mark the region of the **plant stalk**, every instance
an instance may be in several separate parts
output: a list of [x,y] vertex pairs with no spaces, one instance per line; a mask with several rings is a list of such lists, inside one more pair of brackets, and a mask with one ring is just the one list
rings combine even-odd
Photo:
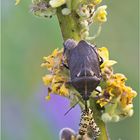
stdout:
[[[68,39],[73,39],[77,41],[80,41],[81,40],[81,36],[80,33],[81,29],[80,25],[78,21],[78,15],[77,17],[76,13],[72,12],[71,13],[70,15],[62,15],[62,11],[61,13],[62,8],[61,7],[57,9],[57,15],[61,30],[64,41]],[[90,99],[90,107],[93,112],[95,121],[100,129],[101,133],[100,137],[96,139],[99,140],[109,140],[107,133],[106,127],[104,122],[101,119],[101,114],[98,108],[97,107],[96,103],[94,99]]]

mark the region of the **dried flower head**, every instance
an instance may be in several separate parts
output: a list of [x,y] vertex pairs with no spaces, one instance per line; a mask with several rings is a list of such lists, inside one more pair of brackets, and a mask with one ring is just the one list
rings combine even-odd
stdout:
[[32,4],[30,9],[32,13],[36,16],[43,17],[51,17],[56,14],[56,9],[51,7],[48,2],[47,2],[43,0],[41,1],[33,1],[33,4]]

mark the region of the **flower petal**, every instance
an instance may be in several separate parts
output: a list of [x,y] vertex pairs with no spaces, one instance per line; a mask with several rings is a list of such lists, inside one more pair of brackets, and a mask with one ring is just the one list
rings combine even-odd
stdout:
[[109,53],[107,48],[105,47],[101,47],[103,48],[99,48],[98,51],[98,52],[100,56],[101,57],[105,60],[109,60]]

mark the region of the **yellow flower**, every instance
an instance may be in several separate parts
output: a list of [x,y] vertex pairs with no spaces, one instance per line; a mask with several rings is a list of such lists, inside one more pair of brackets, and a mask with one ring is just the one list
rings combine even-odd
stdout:
[[50,3],[51,7],[56,8],[66,3],[66,0],[50,0],[49,5]]
[[98,49],[98,53],[101,58],[103,58],[103,62],[100,67],[101,68],[101,72],[104,80],[106,80],[110,78],[110,77],[113,73],[112,66],[117,63],[117,62],[113,60],[109,60],[109,53],[107,48],[105,47],[100,48]]
[[101,66],[101,68],[106,67],[110,67],[117,63],[117,62],[113,60],[109,60],[109,53],[107,48],[105,47],[101,47],[103,48],[99,48],[98,51],[100,57],[102,57],[104,62],[103,63]]
[[47,75],[46,75],[42,78],[45,85],[49,85],[52,81],[54,77],[53,75],[49,74]]
[[60,91],[60,95],[68,96],[69,95],[69,91],[65,86],[65,85],[64,83],[61,87],[59,93]]
[[105,106],[107,103],[108,105],[108,101],[106,99],[102,98],[96,101],[98,102],[96,103],[100,104],[101,107]]
[[103,48],[99,48],[98,51],[99,55],[105,60],[108,60],[109,58],[109,53],[107,48],[105,47],[101,47]]
[[111,101],[114,96],[114,94],[112,92],[112,88],[108,87],[104,89],[101,93],[102,94],[97,101],[98,105],[99,103],[101,107],[105,106],[106,105],[111,102]]
[[64,85],[61,85],[65,82],[65,78],[62,76],[58,74],[56,75],[54,75],[51,85],[52,89],[53,92],[59,94],[60,93],[59,90],[61,87],[62,86]]
[[55,57],[58,56],[59,53],[58,48],[56,49],[52,52],[51,57]]
[[19,4],[21,0],[16,0],[15,5],[18,5]]
[[96,5],[100,4],[102,1],[103,0],[93,0],[93,4]]
[[42,58],[46,61],[40,65],[42,66],[40,67],[47,67],[48,70],[51,70],[54,66],[55,63],[54,58],[53,58],[50,56],[46,57],[44,57]]
[[58,74],[54,76],[52,83],[60,83],[65,82],[65,78],[61,75]]
[[46,100],[50,100],[51,96],[50,95],[52,91],[52,90],[49,86],[48,89],[48,95],[46,96],[45,97]]
[[44,84],[47,86],[49,86],[48,96],[44,97],[48,100],[50,99],[50,94],[53,93],[58,94],[64,96],[68,96],[69,94],[69,89],[65,87],[65,83],[68,81],[69,77],[69,73],[67,69],[62,65],[63,49],[60,50],[56,49],[52,52],[52,54],[47,57],[44,57],[45,62],[40,66],[45,67],[50,71],[50,74],[45,75],[42,79],[43,79]]
[[94,21],[98,21],[98,22],[102,23],[107,21],[107,14],[106,10],[107,6],[105,5],[98,7],[96,11],[95,12],[93,17]]
[[61,86],[61,83],[53,83],[51,86],[52,92],[58,94],[59,94],[59,90]]
[[132,104],[132,101],[135,96],[136,98],[137,93],[129,87],[125,85],[126,78],[123,74],[117,73],[116,74],[112,74],[108,80],[107,80],[105,84],[106,84],[106,85],[103,91],[102,90],[102,95],[100,99],[98,99],[97,103],[99,103],[101,107],[104,106],[109,103],[112,99],[120,97],[118,101],[121,105],[122,108],[125,108],[127,105]]
[[47,69],[51,71],[59,68],[60,66],[61,63],[62,65],[62,54],[63,56],[62,52],[62,48],[61,50],[55,49],[52,53],[52,54],[47,57],[43,57],[43,60],[44,58],[45,62],[41,64],[41,67],[47,67]]
[[124,85],[123,92],[121,95],[120,102],[123,108],[125,108],[127,105],[132,104],[132,101],[134,97],[136,97],[137,94],[136,91],[132,90],[132,88],[125,86]]
[[47,101],[50,100],[51,96],[50,98],[50,95],[46,96],[45,97],[45,98]]

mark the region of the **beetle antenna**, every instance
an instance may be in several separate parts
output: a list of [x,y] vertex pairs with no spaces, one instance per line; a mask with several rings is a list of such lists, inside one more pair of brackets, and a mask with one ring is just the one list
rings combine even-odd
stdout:
[[63,115],[65,116],[77,105],[80,101],[79,99],[66,113]]

